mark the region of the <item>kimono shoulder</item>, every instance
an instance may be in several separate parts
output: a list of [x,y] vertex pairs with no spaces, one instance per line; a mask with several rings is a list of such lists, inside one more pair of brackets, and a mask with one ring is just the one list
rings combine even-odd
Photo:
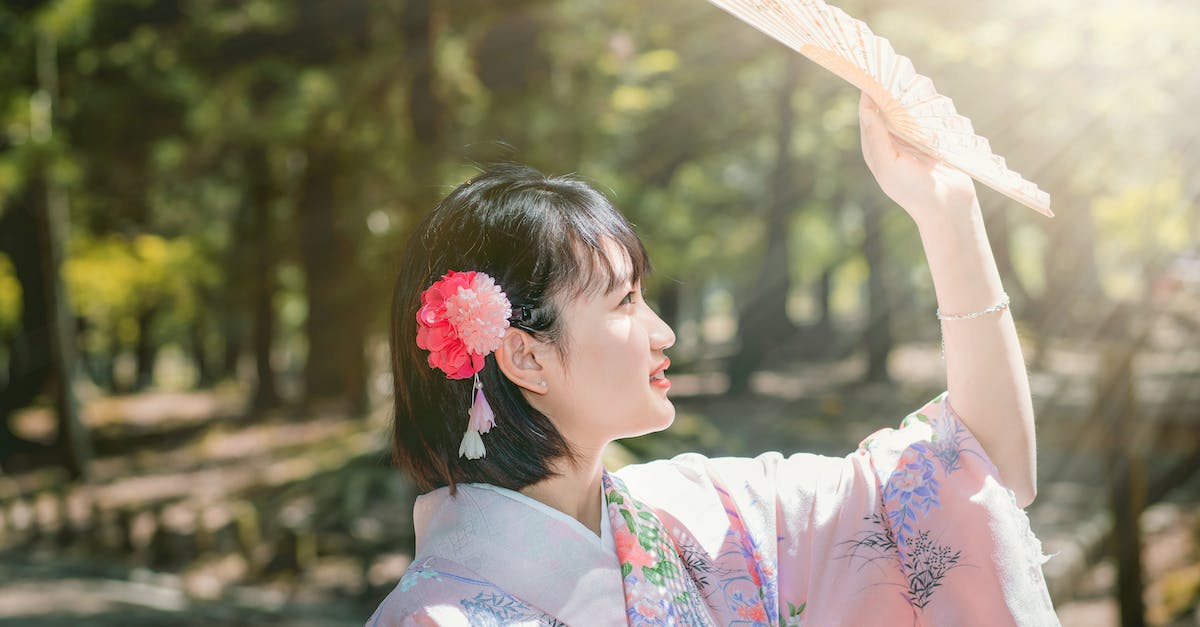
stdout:
[[621,580],[615,556],[594,533],[575,520],[511,491],[471,484],[460,484],[455,495],[442,487],[418,498],[414,507],[415,557],[403,576],[366,625],[553,625],[576,624],[623,625],[624,605]]
[[472,627],[480,625],[560,626],[566,624],[537,610],[493,583],[484,579],[460,565],[443,559],[432,557],[412,563],[398,584],[379,606],[365,624],[366,627],[406,627],[427,626],[450,627]]

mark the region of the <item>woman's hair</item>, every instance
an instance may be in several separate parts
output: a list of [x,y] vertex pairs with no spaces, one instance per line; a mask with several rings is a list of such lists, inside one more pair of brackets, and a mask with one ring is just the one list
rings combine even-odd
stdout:
[[[517,324],[537,339],[552,342],[561,356],[567,353],[559,307],[574,297],[617,288],[626,278],[635,283],[650,270],[648,256],[632,226],[605,196],[584,182],[568,177],[550,177],[521,164],[493,165],[451,191],[419,225],[406,246],[392,296],[390,340],[394,389],[393,455],[395,463],[409,473],[423,492],[463,482],[482,482],[517,490],[553,475],[551,463],[558,458],[575,459],[569,445],[550,420],[527,402],[519,388],[498,369],[494,354],[488,355],[479,377],[497,425],[485,434],[486,457],[470,460],[458,457],[458,447],[466,429],[473,388],[471,379],[453,380],[427,363],[427,352],[416,346],[417,314],[422,292],[449,271],[482,271],[495,279],[518,313],[522,304],[532,306],[531,317]],[[619,275],[603,249],[607,240],[626,252],[632,263],[632,276]]]

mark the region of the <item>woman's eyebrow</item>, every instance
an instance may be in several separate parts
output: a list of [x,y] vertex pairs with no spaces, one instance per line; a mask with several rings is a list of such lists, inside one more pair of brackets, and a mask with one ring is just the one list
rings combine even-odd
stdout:
[[606,294],[606,296],[612,296],[619,295],[623,296],[631,290],[628,282],[617,282]]
[[631,275],[623,275],[618,278],[614,291],[619,291],[624,292],[633,291],[636,287]]

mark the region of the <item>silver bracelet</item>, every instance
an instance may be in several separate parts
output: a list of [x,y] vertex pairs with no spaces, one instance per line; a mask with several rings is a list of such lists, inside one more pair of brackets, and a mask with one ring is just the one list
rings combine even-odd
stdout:
[[1002,292],[1002,297],[1000,302],[986,309],[979,311],[965,314],[949,315],[945,315],[941,313],[940,308],[936,309],[936,315],[938,319],[943,321],[971,319],[980,317],[988,314],[1002,311],[1008,308],[1010,302],[1009,297],[1006,292]]

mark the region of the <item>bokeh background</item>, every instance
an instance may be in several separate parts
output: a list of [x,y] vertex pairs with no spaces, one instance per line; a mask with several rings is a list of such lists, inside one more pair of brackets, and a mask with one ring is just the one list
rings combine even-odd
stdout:
[[[891,425],[944,387],[934,295],[914,224],[877,189],[859,155],[855,89],[703,1],[483,0],[5,0],[0,11],[0,625],[362,624],[412,558],[411,484],[389,468],[386,306],[407,233],[441,196],[485,162],[516,159],[555,174],[576,173],[605,191],[638,226],[657,268],[647,295],[678,334],[671,371],[679,417],[670,431],[613,445],[611,466],[693,450],[715,455],[753,455],[768,449],[844,455],[875,429]],[[1030,517],[1051,558],[1045,571],[1064,625],[1200,625],[1200,206],[1200,5],[1191,0],[1011,0],[1000,2],[846,0],[837,4],[892,40],[1017,170],[1053,194],[1053,221],[979,186],[989,234],[1026,350],[1039,424],[1040,491]]]

